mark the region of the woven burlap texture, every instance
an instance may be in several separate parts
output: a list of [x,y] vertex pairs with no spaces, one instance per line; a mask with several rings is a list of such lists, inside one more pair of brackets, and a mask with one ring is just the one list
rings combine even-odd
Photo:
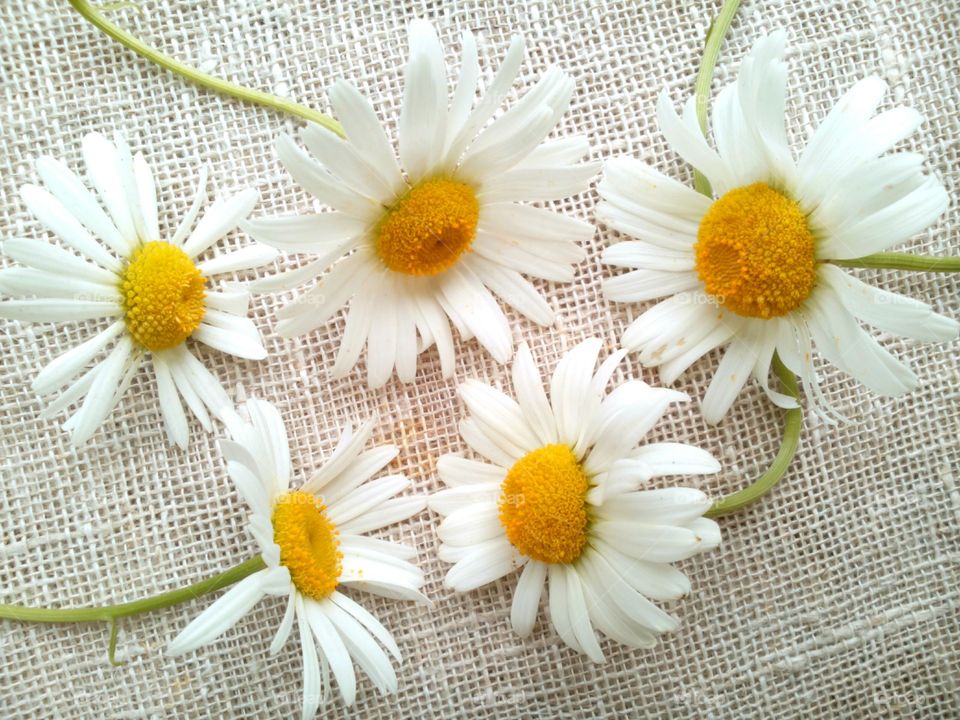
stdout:
[[[335,699],[323,717],[957,717],[958,664],[960,408],[957,345],[929,345],[883,338],[884,345],[913,365],[923,385],[903,400],[876,399],[837,372],[826,370],[825,393],[854,423],[831,427],[807,413],[800,453],[778,489],[750,510],[721,521],[725,541],[720,550],[679,564],[694,582],[692,595],[668,607],[683,623],[653,651],[634,651],[604,640],[607,663],[597,666],[563,646],[542,613],[532,636],[520,641],[508,627],[513,576],[461,597],[443,588],[435,516],[426,511],[384,534],[416,545],[432,609],[356,594],[393,632],[404,654],[398,696],[381,698],[365,678],[352,711]],[[718,1],[314,3],[279,0],[143,2],[142,11],[118,10],[111,16],[149,43],[209,72],[328,111],[325,87],[342,76],[368,94],[393,130],[399,107],[408,20],[432,17],[455,69],[462,29],[477,33],[486,83],[515,32],[527,37],[527,60],[513,92],[529,88],[552,62],[576,76],[577,92],[558,132],[589,135],[594,159],[630,153],[687,182],[691,171],[668,150],[654,120],[655,95],[665,86],[678,105],[691,92],[702,43]],[[168,590],[203,578],[246,559],[256,547],[244,531],[246,508],[226,476],[215,438],[194,424],[188,452],[168,446],[160,423],[153,375],[143,370],[116,411],[88,445],[74,450],[56,420],[44,420],[29,383],[41,365],[89,335],[95,324],[4,324],[0,325],[0,602],[62,607],[117,602]],[[1,237],[49,238],[17,197],[20,184],[38,181],[32,159],[50,153],[82,171],[79,143],[84,132],[121,130],[156,168],[163,228],[171,229],[187,209],[199,164],[211,166],[211,197],[251,185],[262,193],[255,215],[312,211],[312,203],[276,162],[272,140],[299,121],[199,90],[141,60],[88,25],[64,3],[13,0],[0,9],[3,127],[0,180]],[[266,651],[284,608],[280,600],[266,600],[217,643],[171,660],[161,649],[209,600],[123,621],[118,647],[122,668],[108,665],[106,625],[45,626],[0,622],[0,716],[22,718],[292,717],[299,712],[303,672],[296,638],[274,657]],[[866,74],[878,74],[892,87],[884,106],[909,103],[928,119],[908,148],[922,153],[956,199],[959,180],[960,6],[954,1],[745,2],[722,53],[713,89],[730,80],[747,48],[761,33],[785,26],[790,37],[788,131],[798,147],[845,87]],[[285,296],[257,296],[250,312],[263,333],[270,358],[251,363],[193,346],[237,401],[254,394],[278,405],[290,432],[296,477],[303,478],[331,451],[343,422],[379,413],[376,439],[402,448],[394,471],[407,473],[419,493],[437,489],[436,460],[442,453],[465,450],[455,427],[464,412],[455,384],[471,376],[508,388],[508,373],[472,342],[459,342],[456,377],[443,380],[435,350],[423,355],[416,384],[366,390],[364,363],[340,382],[328,378],[344,323],[340,315],[300,340],[282,340],[270,331]],[[684,479],[718,495],[744,485],[766,466],[779,444],[781,413],[751,386],[718,428],[705,427],[694,403],[670,412],[655,435],[703,446],[723,461],[723,472],[710,480]],[[516,340],[527,339],[547,373],[565,348],[597,334],[613,349],[623,328],[644,307],[607,304],[600,295],[600,249],[618,234],[600,226],[572,285],[538,284],[559,317],[554,328],[542,328],[511,314]],[[857,274],[960,317],[956,278],[886,271]],[[956,202],[938,224],[910,244],[915,251],[958,254]],[[699,398],[719,359],[715,353],[696,365],[677,385]],[[595,188],[556,206],[592,222]],[[630,357],[615,378],[657,379]],[[236,232],[216,252],[252,242]]]

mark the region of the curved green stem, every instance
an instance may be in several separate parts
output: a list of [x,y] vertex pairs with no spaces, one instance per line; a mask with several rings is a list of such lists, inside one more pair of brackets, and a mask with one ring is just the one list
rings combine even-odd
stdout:
[[68,0],[74,9],[88,21],[106,34],[151,62],[205,88],[248,102],[257,104],[287,113],[324,126],[341,136],[345,135],[339,123],[325,115],[289,100],[231,83],[202,72],[154,49],[108,20],[99,9],[93,6],[86,0]]
[[[704,514],[709,517],[716,517],[733,513],[754,502],[771,490],[785,474],[797,450],[802,422],[802,409],[798,407],[787,411],[784,423],[784,433],[778,453],[766,472],[749,486],[718,501]],[[773,366],[776,373],[788,394],[799,401],[799,391],[795,377],[783,364],[777,355],[773,355]]]
[[893,269],[924,272],[960,272],[960,257],[935,257],[895,252],[883,252],[859,258],[844,260],[830,260],[832,264],[844,267],[887,269]]
[[[725,0],[720,12],[708,29],[703,56],[695,83],[695,98],[697,118],[703,134],[707,133],[709,94],[716,62],[725,36],[728,31],[740,4],[740,0]],[[694,186],[697,191],[710,197],[712,192],[709,180],[699,171],[695,169]]]
[[0,605],[0,619],[39,623],[71,623],[105,621],[111,623],[111,656],[115,649],[117,629],[116,623],[117,619],[177,605],[229,586],[266,567],[261,557],[256,556],[220,574],[182,588],[139,600],[108,606],[61,609],[27,607],[15,605]]

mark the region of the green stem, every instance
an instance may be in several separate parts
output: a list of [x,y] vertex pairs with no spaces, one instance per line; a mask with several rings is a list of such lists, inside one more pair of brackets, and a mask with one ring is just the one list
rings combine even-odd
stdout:
[[889,269],[926,272],[960,272],[960,257],[933,257],[894,252],[883,252],[859,258],[844,260],[830,260],[832,264],[845,267]]
[[[784,423],[784,433],[780,448],[775,458],[765,473],[749,486],[718,501],[704,514],[709,517],[716,517],[733,513],[754,502],[771,490],[785,474],[797,450],[802,422],[802,410],[798,407],[787,411]],[[788,394],[799,401],[799,392],[795,376],[783,364],[777,355],[773,355],[773,366],[776,373]]]
[[[707,134],[707,128],[709,96],[715,65],[725,36],[729,29],[740,4],[740,0],[725,0],[720,12],[709,28],[705,44],[703,56],[695,83],[696,113],[702,133]],[[712,193],[710,182],[699,170],[695,170],[694,181],[694,186],[697,191],[709,197]]]
[[105,621],[111,623],[111,648],[115,649],[117,628],[115,624],[117,619],[177,605],[229,586],[266,567],[261,557],[256,556],[220,574],[179,589],[135,601],[107,606],[63,609],[26,607],[15,605],[0,605],[0,619],[8,619],[26,622],[43,623],[71,623]]
[[134,36],[107,20],[100,10],[93,6],[86,0],[68,0],[74,9],[88,21],[107,35],[151,62],[203,87],[248,102],[257,104],[287,113],[324,126],[342,137],[344,133],[339,123],[327,116],[292,101],[238,85],[204,73],[156,50],[147,45]]

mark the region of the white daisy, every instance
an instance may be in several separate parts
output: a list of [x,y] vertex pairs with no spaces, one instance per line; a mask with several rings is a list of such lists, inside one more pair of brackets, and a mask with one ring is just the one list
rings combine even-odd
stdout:
[[269,651],[276,654],[286,642],[297,618],[304,668],[303,718],[313,718],[322,696],[329,694],[328,672],[332,670],[345,703],[353,704],[356,692],[355,661],[383,694],[397,692],[397,678],[388,657],[376,640],[399,662],[402,658],[393,637],[368,611],[340,590],[360,590],[390,598],[428,602],[419,590],[423,584],[423,573],[408,560],[416,555],[412,547],[363,535],[417,514],[426,505],[423,496],[394,497],[411,485],[403,475],[390,475],[366,482],[394,459],[399,451],[395,446],[381,446],[362,452],[373,431],[372,419],[362,424],[355,435],[347,425],[336,449],[325,464],[297,490],[289,490],[291,464],[286,431],[278,411],[268,403],[251,399],[246,405],[252,424],[229,421],[233,441],[220,442],[229,474],[250,507],[249,531],[260,547],[266,568],[244,579],[198,616],[167,646],[168,655],[180,655],[210,643],[235,624],[266,595],[287,596],[286,610]]
[[488,124],[518,74],[524,43],[516,37],[485,95],[475,103],[479,71],[476,42],[470,32],[463,33],[461,73],[449,107],[444,53],[431,23],[415,20],[409,27],[410,49],[399,128],[399,161],[370,103],[349,82],[339,81],[329,91],[331,104],[345,131],[347,140],[314,123],[301,130],[301,139],[318,160],[310,158],[286,135],[278,139],[279,158],[297,182],[334,211],[311,215],[257,219],[242,225],[252,236],[276,248],[319,256],[301,267],[258,283],[257,290],[288,290],[309,281],[340,259],[322,280],[279,311],[276,331],[287,338],[317,329],[350,300],[346,326],[332,374],[340,378],[352,369],[366,343],[368,385],[383,386],[395,368],[401,381],[413,382],[419,353],[436,344],[444,377],[453,373],[455,355],[448,319],[464,339],[475,336],[497,361],[506,362],[512,354],[511,328],[493,293],[540,325],[552,322],[553,310],[522,274],[554,281],[571,281],[574,265],[585,257],[580,244],[594,234],[589,224],[517,201],[538,201],[562,198],[585,190],[597,169],[594,164],[576,164],[590,151],[585,137],[574,137],[542,142],[567,109],[574,89],[573,79],[554,66],[515,105]]
[[639,489],[655,476],[714,473],[720,466],[706,451],[680,443],[637,444],[674,402],[689,400],[685,394],[632,380],[605,394],[605,387],[625,351],[614,353],[594,372],[601,341],[591,338],[563,356],[552,377],[549,400],[529,349],[522,343],[512,367],[512,380],[518,402],[492,387],[470,380],[459,387],[471,415],[459,425],[463,440],[488,463],[445,454],[438,462],[438,473],[448,487],[429,498],[429,507],[445,517],[438,529],[441,559],[454,564],[446,576],[446,586],[467,592],[523,568],[513,596],[511,623],[521,637],[531,633],[545,581],[549,577],[549,609],[552,623],[565,643],[598,663],[604,658],[592,627],[632,647],[652,648],[659,633],[675,629],[677,621],[650,601],[679,599],[691,590],[687,577],[669,564],[717,546],[721,540],[717,523],[702,516],[712,503],[700,490],[687,488]]
[[[186,347],[188,337],[240,358],[262,359],[266,354],[253,322],[246,316],[250,295],[241,287],[230,285],[219,291],[208,289],[208,277],[252,268],[273,260],[277,252],[259,244],[201,261],[196,259],[246,218],[259,198],[252,188],[215,202],[194,226],[206,195],[206,169],[201,171],[194,203],[177,227],[160,231],[154,176],[141,152],[132,157],[126,141],[118,134],[113,144],[97,132],[85,135],[82,146],[88,174],[106,211],[73,171],[52,157],[40,157],[35,165],[46,189],[29,183],[21,188],[21,196],[33,215],[79,256],[65,248],[35,239],[10,239],[3,244],[3,254],[27,267],[0,270],[0,293],[33,298],[0,301],[0,317],[25,321],[48,322],[114,318],[109,327],[53,360],[38,374],[31,387],[41,395],[60,393],[44,412],[51,416],[80,401],[80,406],[64,424],[76,445],[88,439],[115,407],[142,363],[149,361],[155,370],[161,411],[169,439],[183,448],[188,443],[188,425],[181,398],[206,430],[211,430],[210,414],[221,418],[233,408],[220,383]],[[86,367],[112,344],[110,352],[84,372]]]
[[873,254],[905,240],[932,224],[948,205],[947,193],[935,178],[923,174],[921,155],[909,152],[883,154],[914,131],[923,119],[917,111],[902,106],[873,116],[887,86],[874,76],[855,83],[814,131],[798,160],[793,160],[784,128],[786,80],[785,33],[777,32],[758,41],[741,66],[736,80],[720,91],[713,114],[714,151],[699,129],[692,97],[679,118],[664,91],[656,104],[659,127],[674,150],[708,178],[718,199],[710,199],[632,158],[618,158],[606,164],[597,216],[614,228],[639,239],[608,246],[602,257],[610,265],[635,269],[605,282],[605,295],[612,300],[638,302],[669,296],[633,322],[622,337],[623,347],[639,351],[642,364],[659,367],[662,381],[668,385],[701,356],[717,347],[728,347],[702,402],[706,421],[719,422],[752,372],[775,404],[795,408],[794,399],[771,390],[767,379],[774,351],[804,382],[816,407],[823,402],[811,354],[813,344],[826,359],[879,394],[895,396],[916,387],[918,377],[861,329],[858,320],[893,334],[928,341],[955,339],[958,323],[935,313],[924,303],[869,286],[831,262]]

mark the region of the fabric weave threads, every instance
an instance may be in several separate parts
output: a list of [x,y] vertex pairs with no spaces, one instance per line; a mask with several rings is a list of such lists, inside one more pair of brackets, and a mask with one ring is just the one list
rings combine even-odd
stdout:
[[[955,668],[960,661],[960,571],[957,567],[960,367],[955,347],[894,341],[886,345],[914,366],[924,385],[903,400],[880,400],[828,368],[823,386],[829,400],[856,423],[831,429],[808,414],[797,460],[780,486],[756,508],[722,521],[725,541],[718,552],[680,563],[693,582],[693,594],[673,609],[683,625],[650,654],[603,643],[608,662],[597,667],[566,649],[541,618],[525,642],[509,628],[510,579],[461,597],[443,590],[435,527],[439,518],[426,512],[392,529],[388,537],[417,546],[433,610],[371,599],[371,610],[393,631],[403,654],[398,697],[381,699],[368,684],[357,695],[363,717],[955,717],[960,711]],[[407,20],[433,16],[452,67],[457,67],[460,29],[477,32],[484,83],[515,32],[525,34],[529,49],[513,99],[556,61],[575,77],[578,90],[558,132],[588,134],[595,160],[627,152],[689,182],[690,170],[667,151],[653,117],[656,96],[665,85],[675,101],[689,94],[715,2],[498,2],[317,4],[296,0],[250,0],[238,3],[145,3],[143,16],[126,10],[110,16],[148,42],[210,72],[327,110],[325,87],[341,76],[352,80],[387,120],[398,117]],[[168,447],[157,413],[153,378],[139,376],[115,413],[88,445],[76,451],[28,386],[38,368],[96,326],[2,323],[0,334],[0,601],[63,607],[126,600],[196,581],[243,560],[256,546],[244,533],[245,512],[210,436],[195,432],[187,453]],[[190,203],[197,164],[210,163],[213,193],[228,194],[251,184],[263,197],[254,215],[309,212],[310,202],[274,159],[273,139],[299,122],[191,87],[111,42],[63,4],[15,0],[0,9],[2,73],[0,180],[0,237],[50,238],[18,199],[17,186],[37,180],[31,161],[47,153],[80,167],[78,140],[86,130],[125,131],[133,148],[149,151],[157,177],[162,231],[171,231]],[[295,642],[272,658],[262,627],[280,622],[281,605],[259,607],[216,646],[173,660],[160,651],[205,601],[122,622],[116,669],[106,663],[107,625],[37,626],[4,623],[0,635],[0,699],[7,717],[288,717],[300,707],[300,656]],[[901,102],[918,108],[928,120],[905,150],[922,152],[955,199],[960,185],[960,125],[951,100],[960,90],[960,6],[955,2],[745,2],[721,52],[714,88],[731,79],[742,55],[761,32],[785,26],[791,41],[787,131],[799,141],[852,81],[875,72],[892,86],[884,108]],[[250,306],[271,357],[248,363],[193,346],[236,401],[255,394],[277,404],[290,430],[294,465],[307,474],[319,465],[345,418],[380,413],[374,441],[401,446],[395,467],[422,492],[439,489],[434,462],[444,452],[465,450],[455,427],[462,413],[454,388],[468,376],[505,386],[510,376],[475,343],[459,340],[455,377],[442,381],[436,352],[423,356],[416,384],[366,390],[364,361],[342,381],[327,381],[344,321],[339,314],[320,331],[289,342],[269,332],[289,295],[264,295]],[[718,477],[689,479],[715,495],[744,486],[770,462],[779,440],[780,413],[750,385],[718,428],[707,428],[693,404],[667,415],[654,438],[697,443],[725,465]],[[599,251],[615,234],[600,228],[572,285],[537,284],[560,315],[556,329],[543,330],[509,312],[516,340],[527,339],[548,373],[564,350],[595,333],[614,346],[625,325],[643,309],[601,301]],[[925,300],[952,317],[960,317],[960,280],[950,276],[860,271],[884,287]],[[954,204],[940,222],[908,247],[918,252],[957,255],[960,209]],[[701,396],[718,361],[716,355],[693,367],[675,387]],[[590,222],[597,195],[591,191],[556,206]],[[629,355],[623,367],[654,384],[657,377]],[[219,253],[251,243],[235,233]],[[351,716],[335,701],[323,711],[329,717]]]

